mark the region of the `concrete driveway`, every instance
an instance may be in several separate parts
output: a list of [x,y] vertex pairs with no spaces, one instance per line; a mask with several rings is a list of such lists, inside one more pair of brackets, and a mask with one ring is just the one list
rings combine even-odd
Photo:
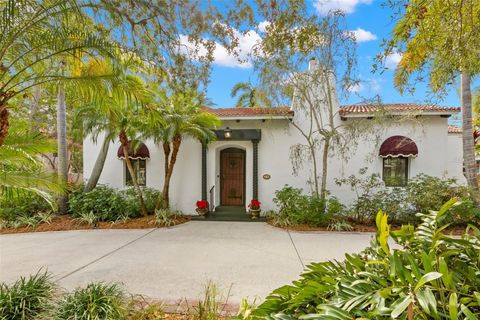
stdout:
[[19,277],[34,273],[43,268],[52,273],[61,286],[69,290],[93,281],[114,281],[123,283],[130,292],[140,294],[170,302],[185,298],[194,300],[200,298],[205,284],[210,280],[217,284],[225,295],[230,292],[229,303],[239,303],[242,297],[265,297],[271,290],[295,280],[307,264],[313,261],[322,261],[330,259],[342,259],[345,253],[357,252],[367,246],[372,235],[364,233],[288,232],[271,226],[265,223],[192,221],[172,228],[141,230],[94,230],[4,235],[0,235],[0,281],[10,283]]

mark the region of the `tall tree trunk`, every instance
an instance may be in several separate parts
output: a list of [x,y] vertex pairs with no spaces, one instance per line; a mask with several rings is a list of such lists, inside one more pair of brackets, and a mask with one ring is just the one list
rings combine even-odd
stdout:
[[86,185],[85,184],[84,192],[89,192],[93,190],[96,186],[102,173],[108,152],[110,143],[109,133],[106,133],[99,153],[97,156],[96,161],[90,176]]
[[475,145],[473,133],[472,108],[472,99],[470,85],[470,75],[467,71],[462,71],[461,76],[461,86],[462,120],[463,142],[463,158],[466,176],[469,187],[474,191],[476,200],[478,201],[478,192],[479,190],[477,174],[477,167],[475,157]]
[[172,153],[168,166],[168,170],[165,177],[164,184],[162,192],[163,202],[163,204],[165,208],[169,208],[169,192],[170,182],[173,172],[174,166],[176,162],[177,156],[181,145],[182,139],[181,135],[177,135],[173,138],[172,145],[173,148]]
[[9,127],[9,112],[7,108],[6,104],[4,105],[0,105],[0,146],[2,146],[5,140],[8,133]]
[[[57,135],[58,157],[58,166],[57,171],[59,183],[64,187],[68,182],[68,151],[66,131],[66,105],[64,88],[62,84],[59,84],[58,88],[57,111]],[[67,210],[67,195],[66,191],[63,191],[59,199],[58,204],[59,214],[66,214]]]
[[4,92],[0,92],[0,146],[2,146],[3,145],[9,130],[9,112],[7,108],[8,106],[8,100],[14,96],[14,91]]
[[325,139],[322,160],[322,172],[321,183],[320,198],[322,201],[324,208],[322,209],[325,209],[326,203],[327,185],[328,163],[329,154],[330,142],[331,136],[326,136]]
[[[162,189],[165,189],[165,181],[167,180],[167,176],[169,171],[170,153],[171,153],[170,142],[164,142],[163,144],[164,158],[164,188]],[[164,201],[163,190],[161,194],[160,194],[155,207],[155,211],[161,208],[167,208],[167,207],[164,203]]]
[[319,189],[318,178],[318,167],[317,162],[315,149],[314,142],[309,141],[309,147],[312,159],[313,169],[314,187],[315,195],[318,196],[320,195]]
[[128,138],[125,131],[122,130],[119,135],[119,139],[122,146],[123,151],[126,165],[132,179],[132,182],[136,191],[140,206],[140,209],[143,216],[147,216],[148,214],[145,205],[143,197],[143,193],[138,183],[136,175],[133,166],[129,157],[129,143]]

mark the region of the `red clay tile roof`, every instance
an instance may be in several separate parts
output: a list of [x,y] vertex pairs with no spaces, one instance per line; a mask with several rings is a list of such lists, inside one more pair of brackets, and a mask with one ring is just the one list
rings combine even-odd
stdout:
[[420,104],[406,103],[404,104],[382,104],[378,105],[374,104],[362,104],[343,106],[340,107],[340,115],[343,116],[351,114],[368,113],[372,113],[380,111],[393,112],[393,113],[400,112],[414,112],[418,111],[429,112],[434,112],[450,114],[460,112],[460,107],[444,107],[435,105],[427,104]]
[[221,118],[226,117],[250,117],[273,116],[293,116],[294,112],[288,107],[278,107],[274,108],[207,108],[206,111],[210,113],[214,114]]
[[462,133],[462,129],[460,127],[449,125],[448,128],[448,132],[451,133]]

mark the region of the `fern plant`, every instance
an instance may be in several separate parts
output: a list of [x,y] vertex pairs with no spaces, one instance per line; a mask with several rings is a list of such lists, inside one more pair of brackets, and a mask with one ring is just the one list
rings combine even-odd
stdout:
[[[458,204],[457,198],[446,203],[437,211],[419,215],[422,221],[415,231],[413,226],[405,226],[396,231],[391,231],[387,221],[387,215],[381,212],[377,214],[376,222],[378,230],[376,236],[372,241],[372,245],[359,254],[347,254],[344,261],[330,261],[310,264],[299,280],[273,291],[260,306],[253,311],[250,318],[291,319],[388,319],[478,319],[480,315],[480,256],[480,229],[470,225],[461,238],[444,234],[449,209]],[[393,240],[400,248],[391,249],[389,239]]]

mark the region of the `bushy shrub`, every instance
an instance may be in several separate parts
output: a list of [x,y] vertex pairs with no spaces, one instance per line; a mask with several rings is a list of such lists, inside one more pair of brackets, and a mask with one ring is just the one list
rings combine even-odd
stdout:
[[468,188],[463,186],[459,186],[455,179],[443,179],[422,174],[417,176],[408,182],[406,187],[407,197],[406,201],[414,207],[414,212],[426,213],[430,210],[434,210],[450,199],[455,197],[461,200],[462,204],[452,209],[452,217],[455,216],[455,223],[463,223],[478,222],[480,219],[480,210],[474,204],[469,194]]
[[[442,233],[452,209],[453,200],[442,206],[440,210],[418,215],[422,222],[416,230],[410,224],[397,231],[391,231],[385,214],[379,212],[376,221],[378,231],[370,247],[359,253],[345,255],[345,261],[329,261],[310,264],[297,282],[275,289],[259,307],[253,310],[250,319],[425,319],[480,319],[480,277],[480,257],[479,253],[480,237],[480,229],[468,227],[461,238],[446,235]],[[396,250],[389,247],[392,242],[396,242]]]
[[[306,224],[317,227],[320,226],[326,226],[328,223],[328,217],[325,208],[323,201],[317,195],[307,195],[303,194],[302,189],[296,188],[286,185],[282,189],[275,192],[274,203],[279,207],[279,220],[283,221],[287,221],[292,224]],[[338,202],[333,201],[334,206],[338,206]]]
[[[98,221],[112,221],[112,222],[138,217],[141,215],[137,194],[133,187],[121,191],[105,186],[98,186],[89,192],[85,194],[81,188],[72,193],[69,202],[69,210],[75,217],[80,218],[93,214],[96,216]],[[155,206],[160,194],[160,192],[152,188],[143,187],[144,200],[148,213],[153,214]]]
[[[155,211],[155,207],[160,197],[161,193],[157,190],[152,188],[146,187],[142,187],[143,196],[146,209],[149,214],[153,214]],[[136,191],[134,187],[131,187],[121,191],[121,195],[127,200],[130,211],[134,211],[136,216],[141,215],[140,209],[138,203],[138,199]]]
[[13,285],[9,286],[4,283],[0,284],[0,319],[17,320],[22,320],[35,319],[37,316],[46,311],[51,307],[51,300],[55,292],[55,284],[52,282],[49,274],[40,272],[35,275],[30,276],[27,278],[22,277],[17,281]]
[[69,320],[67,319],[84,320],[124,319],[128,312],[126,295],[122,288],[115,284],[97,283],[92,283],[83,288],[78,288],[72,293],[65,296],[59,303],[54,318],[58,320]]
[[20,217],[30,217],[38,213],[43,212],[49,212],[54,211],[54,208],[44,199],[38,195],[29,193],[21,193],[21,194],[10,196],[12,197],[0,197],[0,220],[7,221],[13,221]]
[[456,216],[456,222],[463,224],[473,222],[478,222],[480,219],[480,210],[474,205],[467,188],[462,186],[457,185],[455,179],[445,179],[424,175],[419,175],[410,180],[405,187],[385,188],[384,184],[379,175],[375,174],[370,175],[366,175],[366,168],[362,168],[359,172],[359,176],[352,175],[346,178],[336,180],[337,185],[348,185],[354,193],[358,196],[350,207],[345,211],[352,221],[360,223],[373,223],[377,211],[381,210],[388,213],[393,224],[418,224],[420,221],[416,215],[418,213],[426,213],[440,206],[451,198],[456,197],[462,200],[462,204],[452,209],[452,217]]
[[84,216],[91,213],[95,214],[98,218],[99,221],[114,221],[123,216],[134,216],[137,212],[131,212],[127,202],[116,189],[105,186],[98,186],[91,191],[84,194],[82,190],[78,190],[71,194],[69,201],[69,210],[73,216],[78,217]]
[[359,176],[351,175],[349,177],[335,180],[336,184],[340,186],[345,185],[350,186],[351,190],[355,192],[357,198],[353,204],[350,207],[348,211],[355,222],[362,223],[367,223],[373,221],[376,211],[377,199],[375,199],[375,194],[384,187],[383,182],[378,174],[374,174],[366,176],[367,168],[361,168],[359,171]]

